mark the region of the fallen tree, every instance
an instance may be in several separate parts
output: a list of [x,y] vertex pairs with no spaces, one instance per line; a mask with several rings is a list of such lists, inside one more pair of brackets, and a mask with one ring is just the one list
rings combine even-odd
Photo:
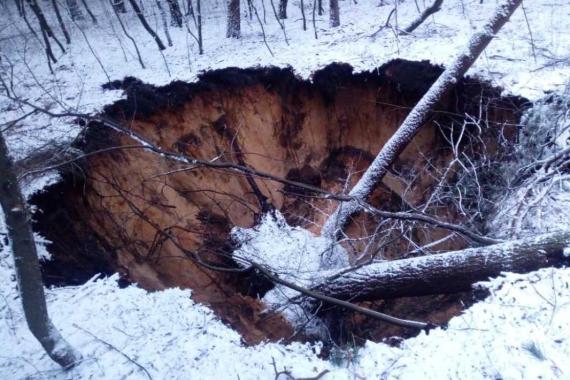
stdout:
[[381,262],[363,266],[329,278],[312,290],[334,298],[355,301],[361,301],[435,294],[447,294],[470,290],[474,283],[498,276],[503,272],[525,273],[542,268],[569,263],[570,229],[492,245],[413,258]]
[[[354,200],[350,202],[342,203],[328,219],[322,229],[322,235],[335,239],[340,233],[352,215],[361,210],[361,202],[365,202],[368,197],[387,173],[389,168],[411,141],[423,125],[427,123],[432,116],[434,109],[444,96],[450,91],[473,64],[521,3],[521,0],[505,0],[498,7],[487,23],[477,32],[472,36],[466,49],[458,55],[410,112],[399,128],[384,145],[371,164],[349,194]],[[322,266],[326,268],[334,267],[334,260],[324,254]]]

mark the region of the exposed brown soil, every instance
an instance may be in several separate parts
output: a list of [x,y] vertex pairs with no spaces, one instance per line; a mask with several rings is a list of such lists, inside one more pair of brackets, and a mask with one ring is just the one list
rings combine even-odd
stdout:
[[[229,255],[234,248],[229,236],[231,227],[252,227],[264,211],[273,208],[281,210],[289,222],[318,232],[327,215],[337,206],[336,202],[313,197],[309,192],[275,182],[202,167],[179,171],[187,166],[142,150],[121,150],[91,156],[83,160],[74,172],[65,171],[63,181],[33,199],[42,211],[36,214],[36,229],[53,242],[50,249],[55,259],[43,269],[47,283],[81,283],[95,273],[119,271],[125,279],[151,291],[176,286],[192,288],[194,300],[210,305],[218,316],[241,332],[246,342],[253,343],[266,339],[289,338],[294,331],[280,315],[261,313],[263,306],[256,296],[268,290],[271,284],[252,273],[233,273],[208,270],[188,258],[193,254],[219,266],[236,267]],[[299,79],[288,68],[228,69],[205,73],[195,84],[176,82],[159,88],[143,84],[131,77],[108,86],[126,91],[126,98],[106,108],[103,115],[118,121],[164,149],[203,159],[234,162],[282,177],[307,183],[334,192],[351,187],[388,138],[393,134],[410,109],[441,72],[441,68],[424,63],[397,60],[371,72],[354,74],[348,65],[334,64],[315,73],[312,82]],[[464,113],[479,114],[480,99],[485,101],[484,117],[491,123],[482,136],[488,152],[498,152],[498,136],[513,138],[521,104],[519,99],[499,97],[500,90],[467,78],[440,105],[432,120],[404,151],[372,198],[373,203],[385,209],[398,210],[423,203],[439,178],[438,172],[450,160],[451,152],[442,132],[453,123],[461,123]],[[440,309],[428,311],[431,300],[392,302],[376,305],[401,315],[444,320],[460,311],[458,298],[436,301]],[[112,146],[137,144],[129,137],[93,123],[88,129],[80,146],[87,152]],[[360,215],[347,228],[350,237],[366,237],[375,226],[375,219]],[[382,252],[387,257],[395,258],[408,247],[405,239],[397,239]],[[428,234],[420,230],[413,232],[421,244],[443,237],[444,231],[433,230]],[[382,338],[402,331],[375,326],[367,336]],[[451,207],[432,211],[447,220],[458,220],[458,213]],[[352,254],[359,252],[366,242],[360,241],[346,246]],[[447,242],[447,249],[462,247],[466,242],[456,239]],[[184,251],[165,238],[164,232],[174,236]],[[370,320],[356,325],[371,326]]]

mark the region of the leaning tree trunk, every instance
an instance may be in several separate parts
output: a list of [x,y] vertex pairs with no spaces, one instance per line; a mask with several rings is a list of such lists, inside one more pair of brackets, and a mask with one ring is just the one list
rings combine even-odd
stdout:
[[470,290],[473,284],[499,275],[504,272],[524,273],[546,267],[568,263],[570,259],[564,250],[570,247],[570,230],[566,230],[513,241],[487,246],[407,259],[396,260],[367,265],[337,277],[333,277],[313,290],[334,298],[357,301],[361,301],[435,294],[447,294]]
[[340,16],[339,5],[338,0],[330,0],[329,2],[330,24],[331,27],[336,27],[340,26]]
[[239,38],[241,33],[240,18],[240,0],[227,0],[228,2],[227,30],[226,37],[231,38]]
[[136,1],[137,0],[128,0],[131,5],[135,13],[143,26],[147,31],[153,38],[157,44],[160,51],[161,50],[165,50],[166,48],[159,36],[156,33],[150,26],[148,23]]
[[12,249],[19,291],[27,323],[32,333],[38,340],[51,358],[65,368],[70,368],[81,360],[81,355],[70,346],[60,334],[51,321],[48,314],[41,274],[36,247],[25,202],[21,193],[4,138],[0,132],[0,204],[4,212],[8,231],[8,235],[12,245]]
[[[360,209],[360,203],[365,201],[369,195],[386,174],[388,169],[420,129],[429,119],[435,106],[455,85],[458,79],[464,75],[521,3],[523,0],[505,0],[497,9],[494,14],[482,29],[472,36],[466,50],[455,59],[440,76],[428,91],[410,112],[400,127],[386,143],[379,153],[349,194],[354,200],[340,205],[328,219],[323,227],[322,233],[330,238],[335,239],[350,217]],[[325,255],[323,266],[330,266]]]
[[435,0],[432,5],[428,7],[421,13],[419,17],[414,20],[409,26],[402,30],[399,34],[410,34],[422,24],[427,18],[440,10],[444,0]]
[[47,37],[51,37],[59,46],[62,52],[66,52],[63,46],[57,38],[54,33],[52,29],[49,25],[41,8],[36,0],[27,0],[27,3],[30,7],[38,20],[41,30],[45,33]]
[[69,44],[71,43],[70,35],[69,34],[66,27],[60,12],[57,0],[52,0],[52,4],[59,24],[63,34],[66,40],[66,43]]

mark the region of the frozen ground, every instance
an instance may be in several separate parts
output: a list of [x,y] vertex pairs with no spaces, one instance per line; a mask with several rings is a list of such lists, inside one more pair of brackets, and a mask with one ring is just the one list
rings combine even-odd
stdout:
[[[274,377],[273,361],[279,370],[287,367],[295,377],[312,377],[328,369],[325,379],[393,378],[397,379],[496,378],[507,379],[570,379],[570,271],[566,269],[547,269],[525,275],[508,274],[487,284],[493,294],[451,321],[447,330],[435,330],[404,342],[400,348],[369,342],[363,348],[340,350],[337,360],[325,361],[318,358],[319,346],[269,343],[251,347],[242,346],[239,335],[216,319],[209,309],[192,301],[188,290],[172,289],[151,294],[133,286],[119,290],[115,278],[95,279],[81,286],[49,289],[47,295],[51,316],[66,338],[83,353],[85,360],[73,371],[63,373],[45,354],[26,328],[15,286],[11,261],[0,220],[0,379],[36,378],[41,379],[186,379],[190,378],[245,379],[270,379]],[[292,65],[299,75],[309,78],[312,71],[333,61],[349,62],[358,70],[370,70],[393,58],[425,59],[446,65],[473,30],[492,12],[497,2],[488,0],[445,1],[441,12],[432,17],[411,36],[396,36],[389,27],[374,34],[383,25],[394,5],[378,6],[380,0],[341,1],[341,28],[332,31],[325,16],[316,18],[318,40],[313,35],[311,1],[307,1],[308,31],[303,31],[297,1],[290,1],[290,17],[286,22],[288,46],[273,16],[269,1],[265,1],[267,25],[263,25],[273,57],[265,47],[257,19],[242,18],[243,38],[239,41],[224,39],[223,1],[205,1],[205,55],[199,56],[194,42],[185,32],[171,29],[174,45],[161,56],[154,43],[133,17],[125,20],[138,43],[147,69],[142,69],[113,15],[106,14],[99,1],[88,2],[100,19],[97,27],[86,21],[72,26],[72,44],[54,67],[55,75],[49,74],[44,54],[34,39],[15,37],[23,28],[9,2],[0,3],[0,47],[2,76],[13,81],[15,91],[27,100],[52,111],[76,110],[91,113],[121,96],[120,92],[102,92],[101,83],[131,75],[149,83],[164,84],[176,79],[193,81],[202,70],[231,66]],[[539,0],[526,3],[527,22],[520,9],[470,72],[490,80],[509,91],[536,100],[546,91],[561,89],[570,76],[570,1]],[[62,120],[52,121],[41,115],[34,115],[7,131],[11,150],[17,158],[47,143],[75,136],[75,128]],[[0,94],[0,124],[26,114],[30,109],[18,107]],[[416,2],[408,1],[398,5],[397,23],[404,26],[417,15]],[[288,233],[282,239],[308,239],[305,233],[281,226],[270,233]],[[564,222],[567,208],[550,217]],[[162,32],[158,18],[151,18],[153,26]],[[263,20],[262,2],[255,2]],[[154,2],[145,1],[150,15]],[[306,264],[292,261],[285,266]]]

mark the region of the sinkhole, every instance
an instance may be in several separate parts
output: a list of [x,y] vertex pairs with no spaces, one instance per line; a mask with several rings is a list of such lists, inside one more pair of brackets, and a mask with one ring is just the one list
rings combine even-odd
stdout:
[[[236,247],[230,233],[233,227],[247,228],[256,225],[264,213],[278,210],[290,225],[302,227],[316,234],[338,203],[293,184],[298,181],[334,193],[348,191],[443,69],[430,63],[395,60],[369,72],[354,73],[350,65],[334,63],[315,72],[310,80],[301,79],[289,68],[233,68],[204,72],[195,83],[174,82],[162,87],[149,86],[132,77],[106,84],[106,89],[124,90],[125,98],[105,107],[100,116],[127,128],[161,150],[214,163],[231,163],[286,179],[287,183],[237,172],[230,167],[207,167],[185,163],[148,150],[127,147],[141,144],[139,140],[94,121],[87,124],[76,146],[88,155],[61,171],[62,180],[33,197],[35,230],[48,239],[52,260],[43,264],[44,281],[49,285],[81,284],[97,273],[120,273],[123,283],[135,283],[147,290],[181,287],[191,289],[194,300],[209,305],[221,319],[239,331],[247,344],[269,339],[310,339],[297,331],[277,312],[268,314],[259,298],[273,285],[252,271],[216,271],[195,263],[198,256],[213,266],[238,268],[230,255]],[[388,210],[410,210],[425,204],[438,186],[459,142],[475,157],[504,155],[516,139],[518,122],[525,99],[501,95],[501,90],[479,79],[464,78],[437,107],[431,119],[404,150],[369,200],[373,205]],[[364,260],[361,253],[370,248],[387,261],[411,254],[410,237],[419,245],[441,240],[448,231],[413,226],[404,229],[382,224],[371,215],[359,214],[346,226],[344,246],[353,262]],[[465,293],[374,301],[366,306],[403,317],[443,322],[459,312],[472,295]],[[380,339],[396,335],[407,336],[414,333],[351,313],[322,308],[334,340]],[[443,197],[426,210],[446,221],[460,222],[467,218],[464,212]],[[439,249],[460,249],[467,243],[456,235],[440,243]],[[451,174],[444,182],[451,188],[457,179]],[[493,181],[492,172],[480,181]]]

